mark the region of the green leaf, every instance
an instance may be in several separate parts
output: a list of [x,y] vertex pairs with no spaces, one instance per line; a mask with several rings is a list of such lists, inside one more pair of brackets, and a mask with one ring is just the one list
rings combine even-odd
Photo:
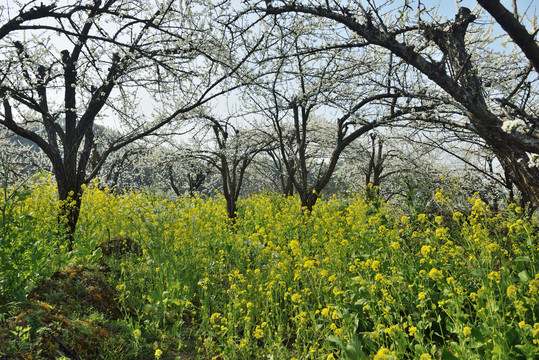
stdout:
[[100,247],[93,251],[90,261],[93,262],[95,262],[100,259],[103,255],[102,252],[102,248]]
[[344,344],[342,340],[338,337],[334,335],[329,335],[326,340],[331,344],[336,347],[342,349],[344,348]]
[[518,275],[519,278],[522,283],[528,283],[530,281],[530,277],[527,271],[526,270],[522,270]]
[[418,354],[422,354],[427,352],[427,350],[423,345],[419,344],[415,344],[415,346],[414,348],[416,353]]
[[532,262],[529,256],[519,256],[513,261],[518,262],[526,262],[530,263]]
[[457,357],[451,353],[451,351],[445,347],[442,350],[441,359],[446,360],[459,360],[458,357]]
[[366,355],[363,353],[362,348],[362,343],[357,334],[354,334],[346,346],[344,350],[345,359],[355,360],[356,359],[366,359]]
[[501,356],[503,353],[501,346],[499,344],[495,344],[493,348],[492,353],[496,355]]
[[362,307],[370,303],[370,301],[366,299],[362,298],[358,300],[354,303],[354,306]]

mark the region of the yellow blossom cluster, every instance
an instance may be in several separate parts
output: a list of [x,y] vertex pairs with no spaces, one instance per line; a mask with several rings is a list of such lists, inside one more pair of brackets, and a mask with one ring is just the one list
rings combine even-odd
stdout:
[[[265,193],[251,196],[240,201],[238,217],[234,223],[227,218],[226,203],[222,196],[167,199],[148,192],[115,191],[92,184],[85,189],[74,251],[68,260],[55,259],[57,267],[67,261],[88,264],[97,262],[96,246],[112,237],[130,238],[143,249],[118,260],[119,274],[112,288],[129,301],[140,316],[136,323],[153,328],[142,331],[136,327],[128,335],[141,343],[146,333],[160,332],[165,335],[174,330],[181,334],[191,330],[197,352],[208,358],[295,358],[316,359],[343,358],[345,353],[363,354],[370,359],[418,358],[424,360],[439,358],[533,358],[539,357],[539,322],[537,316],[539,293],[539,260],[536,224],[513,206],[503,213],[493,213],[481,198],[471,197],[468,209],[453,210],[450,195],[441,189],[434,197],[443,210],[437,214],[418,213],[385,204],[359,194],[348,198],[322,198],[309,214],[302,214],[296,198]],[[33,239],[50,239],[57,229],[54,185],[49,178],[33,186],[30,194],[16,207],[17,215],[41,214],[32,218]],[[64,243],[52,241],[45,250],[67,255]],[[155,344],[154,358],[168,357],[166,344]],[[9,241],[17,248],[23,237],[12,236]],[[17,263],[22,267],[30,256]]]

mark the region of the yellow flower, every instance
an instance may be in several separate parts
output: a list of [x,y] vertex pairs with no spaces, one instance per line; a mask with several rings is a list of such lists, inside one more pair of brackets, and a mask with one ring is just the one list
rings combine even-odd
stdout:
[[429,245],[423,245],[421,249],[421,255],[422,253],[423,257],[428,258],[429,255],[432,251],[432,247]]
[[435,281],[440,279],[443,278],[443,272],[435,268],[433,268],[429,273],[429,277],[433,280]]
[[291,300],[295,303],[297,303],[301,302],[301,298],[302,298],[300,294],[299,294],[296,293],[291,296]]
[[506,291],[508,297],[510,298],[514,297],[517,293],[517,287],[513,284],[509,286]]
[[373,360],[385,360],[394,359],[394,352],[391,352],[389,349],[385,348],[380,348],[374,357]]
[[258,326],[257,326],[253,334],[253,336],[257,339],[261,339],[264,335],[264,333],[262,329]]
[[139,329],[135,329],[133,332],[133,336],[136,338],[137,338],[141,335],[141,331]]
[[469,327],[468,326],[464,327],[463,331],[463,335],[465,336],[469,336],[471,334],[471,330],[473,330]]
[[213,314],[212,314],[210,318],[210,322],[211,324],[215,324],[215,323],[219,318],[221,315],[222,314],[217,312]]
[[157,349],[155,350],[155,354],[154,354],[156,359],[159,359],[161,356],[163,352],[159,349]]
[[488,278],[489,280],[494,281],[497,283],[500,283],[501,277],[499,272],[493,271],[489,273]]
[[408,330],[410,336],[414,336],[415,337],[418,331],[418,330],[415,326],[411,326]]
[[426,297],[426,293],[424,292],[420,292],[418,295],[418,299],[420,300],[424,300]]
[[453,220],[455,221],[459,221],[463,216],[464,215],[460,212],[457,211],[453,213]]
[[539,323],[534,323],[533,328],[534,329],[533,332],[533,336],[534,338],[538,338],[539,336]]
[[[528,291],[530,295],[535,296],[539,291],[539,280],[535,279],[531,281],[530,280],[529,287],[529,291]],[[537,274],[536,277],[537,279]]]
[[373,260],[371,264],[371,267],[373,271],[378,271],[380,266],[380,261],[376,260]]
[[430,354],[425,353],[420,356],[420,360],[432,360],[432,358]]
[[290,240],[289,246],[292,250],[297,249],[301,246],[300,245],[298,241],[294,240],[292,240],[291,242]]

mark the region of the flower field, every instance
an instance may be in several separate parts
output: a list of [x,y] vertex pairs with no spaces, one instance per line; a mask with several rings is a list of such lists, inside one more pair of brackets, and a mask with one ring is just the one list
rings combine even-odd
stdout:
[[[48,179],[31,186],[2,191],[1,277],[0,358],[35,353],[45,332],[61,331],[47,322],[17,321],[26,295],[53,272],[70,267],[106,267],[113,270],[105,273],[120,302],[131,307],[122,319],[112,320],[94,314],[90,319],[111,334],[96,345],[103,359],[198,359],[533,359],[539,357],[539,265],[537,220],[524,218],[522,209],[513,205],[501,213],[492,213],[479,198],[471,197],[467,209],[455,209],[442,189],[435,197],[440,209],[436,214],[409,213],[398,206],[364,198],[362,194],[347,198],[326,198],[318,202],[311,214],[301,215],[298,199],[271,194],[255,195],[241,200],[236,224],[228,224],[225,201],[219,195],[208,199],[183,197],[171,201],[143,191],[118,194],[92,186],[86,189],[73,252],[69,254],[57,226],[54,184]],[[106,257],[98,246],[112,237],[128,238],[140,246],[141,252],[127,252],[120,258]]]

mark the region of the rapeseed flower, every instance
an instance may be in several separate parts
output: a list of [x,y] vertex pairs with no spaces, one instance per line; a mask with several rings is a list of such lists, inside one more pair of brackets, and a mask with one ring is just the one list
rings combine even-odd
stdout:
[[[480,356],[476,348],[466,347],[473,327],[466,322],[484,321],[492,326],[472,330],[493,343],[503,336],[502,330],[516,331],[523,336],[519,340],[527,349],[539,345],[539,323],[533,324],[532,311],[536,306],[539,284],[532,261],[518,262],[518,270],[513,265],[518,256],[537,259],[537,235],[531,229],[529,221],[512,211],[491,215],[484,204],[475,197],[466,211],[475,206],[472,216],[466,218],[461,212],[453,212],[452,217],[429,220],[431,214],[403,214],[402,209],[393,209],[382,205],[375,209],[362,197],[321,200],[307,218],[300,215],[298,199],[261,194],[241,200],[242,213],[232,231],[227,222],[226,203],[222,197],[162,199],[146,192],[106,193],[90,185],[86,190],[81,213],[81,229],[91,229],[91,234],[80,233],[80,248],[95,249],[91,240],[100,234],[121,235],[135,239],[142,248],[142,255],[135,265],[129,260],[122,260],[123,275],[111,284],[124,294],[142,293],[142,297],[133,299],[133,305],[146,320],[157,325],[151,332],[165,332],[163,320],[173,314],[196,321],[200,336],[197,345],[208,357],[223,357],[223,348],[229,358],[265,356],[278,353],[279,358],[325,357],[343,350],[323,341],[333,334],[347,342],[346,334],[353,333],[352,319],[359,318],[376,327],[363,335],[380,347],[394,346],[395,352],[385,347],[370,356],[379,359],[395,358],[403,353],[416,354],[423,360],[432,355],[414,348],[419,341],[429,350],[434,343],[421,332],[433,318],[446,315],[455,320],[454,328],[460,329],[460,339],[442,334],[444,346],[461,357],[491,357],[492,345],[483,345]],[[53,188],[39,187],[17,212],[49,213],[36,228],[36,236],[47,238],[57,230]],[[279,339],[288,339],[287,333],[294,333],[294,345],[286,347]],[[23,240],[11,239],[14,249]],[[140,330],[135,329],[130,336],[141,337]],[[395,314],[409,314],[408,319],[399,319]],[[519,285],[509,283],[512,278],[520,278]],[[415,326],[405,324],[405,320],[416,321]],[[323,343],[324,349],[312,347]],[[27,278],[36,272],[25,272]],[[499,356],[511,358],[508,352]]]
[[500,273],[496,271],[493,271],[488,274],[488,279],[497,283],[500,283],[501,279]]
[[264,337],[264,333],[262,329],[258,326],[257,326],[254,331],[253,335],[256,339],[260,339]]
[[383,347],[378,350],[373,359],[374,360],[388,360],[395,359],[395,353],[390,351],[389,349]]
[[294,293],[291,297],[292,302],[296,303],[300,303],[302,299],[302,296],[300,294],[296,293]]
[[430,278],[435,281],[439,280],[443,278],[443,273],[442,271],[435,268],[434,268],[430,270],[429,275]]
[[511,284],[507,289],[506,291],[507,295],[509,298],[513,298],[517,293],[518,287],[513,284]]
[[430,245],[424,245],[423,247],[422,245],[421,251],[420,251],[423,256],[423,257],[428,258],[433,249],[432,248]]

